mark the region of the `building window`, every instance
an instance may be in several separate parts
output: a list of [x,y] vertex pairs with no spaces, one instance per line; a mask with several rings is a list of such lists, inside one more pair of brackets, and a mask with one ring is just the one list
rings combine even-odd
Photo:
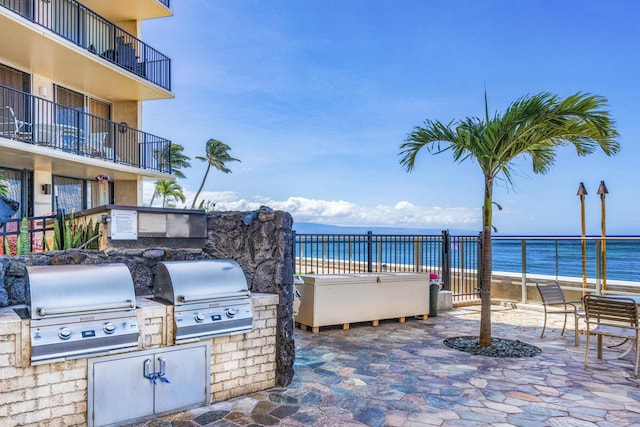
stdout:
[[30,74],[15,69],[2,64],[0,64],[0,84],[17,90],[25,92],[30,93]]
[[[0,109],[4,109],[5,107],[9,107],[17,119],[26,123],[32,123],[29,119],[30,113],[30,105],[28,95],[14,91],[16,90],[23,92],[30,93],[31,89],[31,75],[4,65],[0,64],[0,84],[14,90],[4,89],[0,87]],[[10,117],[10,113],[4,111],[2,113]]]
[[[77,178],[53,176],[53,190],[56,210],[61,209],[66,214],[96,207],[101,205],[101,191],[97,180],[89,180]],[[113,204],[113,183],[109,182],[107,199],[109,204]]]
[[7,197],[17,201],[20,203],[20,208],[12,218],[20,218],[24,216],[33,216],[32,198],[32,194],[31,190],[32,186],[32,172],[27,170],[21,170],[2,168],[4,169],[0,169],[7,183],[8,191]]
[[86,201],[85,180],[74,178],[55,176],[53,176],[53,193],[55,202],[54,207],[56,211],[60,210],[67,214],[73,212],[81,211],[86,208]]

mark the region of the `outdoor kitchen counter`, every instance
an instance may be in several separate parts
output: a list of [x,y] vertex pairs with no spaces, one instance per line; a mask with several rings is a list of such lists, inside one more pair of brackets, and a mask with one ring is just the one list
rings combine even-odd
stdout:
[[[28,344],[29,338],[29,327],[28,323],[22,321],[19,315],[15,312],[14,307],[2,307],[0,310],[0,368],[7,366],[17,366],[15,367],[29,366],[29,349]],[[21,339],[24,335],[25,339]]]
[[[21,318],[14,310],[16,306],[0,308],[0,376],[3,386],[0,391],[0,425],[37,425],[47,422],[58,425],[87,425],[88,377],[88,360],[96,360],[85,357],[78,359],[32,366],[30,362],[30,320]],[[278,294],[251,293],[251,301],[254,312],[253,330],[242,334],[207,339],[211,348],[211,401],[219,401],[252,392],[268,389],[275,386],[276,366],[276,334]],[[119,352],[134,357],[138,351],[147,351],[151,348],[168,349],[178,349],[184,346],[173,346],[173,307],[153,300],[149,297],[136,297],[136,314],[140,331],[138,349]]]

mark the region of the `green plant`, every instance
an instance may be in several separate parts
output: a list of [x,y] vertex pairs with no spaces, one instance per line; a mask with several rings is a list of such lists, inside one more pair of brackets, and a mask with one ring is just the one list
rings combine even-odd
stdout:
[[511,104],[503,114],[489,115],[487,97],[485,92],[485,118],[469,117],[463,120],[446,123],[426,119],[423,126],[416,126],[400,147],[401,165],[409,172],[415,168],[417,155],[423,148],[431,154],[451,153],[455,162],[462,162],[469,159],[474,160],[481,169],[484,180],[484,198],[482,213],[481,264],[480,291],[481,295],[480,346],[485,347],[491,345],[491,290],[492,256],[491,235],[493,228],[493,188],[496,179],[503,179],[511,186],[515,158],[527,158],[531,161],[533,172],[543,174],[549,171],[554,164],[557,149],[565,145],[573,145],[578,155],[582,156],[592,153],[599,148],[608,156],[615,155],[620,149],[615,122],[607,110],[608,100],[601,96],[579,93],[564,98],[548,93],[522,97]]
[[0,170],[0,196],[7,196],[8,194],[9,187],[8,186],[8,180],[5,178],[3,170]]
[[200,186],[191,205],[191,209],[195,209],[196,202],[205,184],[209,172],[212,166],[223,173],[231,173],[231,170],[226,165],[226,163],[235,161],[240,162],[240,160],[232,157],[229,153],[231,149],[228,145],[220,141],[213,139],[211,139],[206,142],[206,157],[202,156],[197,156],[196,158],[207,163],[207,167]]
[[210,200],[201,200],[199,204],[197,209],[200,210],[204,210],[207,212],[214,212],[215,210],[216,202],[214,202]]
[[100,232],[100,223],[93,224],[93,219],[89,219],[88,223],[84,223],[75,219],[74,215],[72,212],[66,220],[60,214],[54,222],[54,250],[63,250],[76,248],[99,249],[98,239]]
[[19,232],[16,243],[16,255],[23,255],[28,254],[31,250],[31,240],[29,230],[29,226],[27,218],[23,216],[21,223],[20,231]]

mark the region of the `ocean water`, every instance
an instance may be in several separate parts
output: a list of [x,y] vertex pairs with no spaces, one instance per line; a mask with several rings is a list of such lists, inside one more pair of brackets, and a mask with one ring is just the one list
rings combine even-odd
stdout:
[[[541,274],[557,276],[582,277],[582,249],[580,240],[526,240],[526,270],[528,274]],[[596,278],[596,267],[598,263],[598,257],[606,261],[606,279],[640,282],[640,238],[636,239],[607,240],[606,247],[606,257],[603,257],[600,248],[600,242],[596,240],[586,240],[586,267],[587,277]],[[522,272],[522,244],[520,240],[493,240],[493,267],[494,271]]]
[[[324,240],[313,239],[307,240],[306,236],[297,235],[295,256],[367,262],[370,255],[373,263],[405,264],[413,265],[418,257],[421,265],[441,266],[442,241],[439,236],[374,236],[374,241],[370,253],[365,235],[334,235]],[[576,238],[538,239],[529,237],[525,241],[525,255],[526,273],[553,276],[582,277],[582,249],[581,240]],[[602,256],[599,239],[589,238],[586,242],[586,271],[589,278],[596,278],[599,261],[606,260],[606,276],[608,280],[615,280],[640,282],[640,237],[628,238],[608,238],[606,245],[606,258]],[[493,271],[521,273],[523,269],[523,252],[522,237],[512,239],[494,239],[492,243],[493,251]],[[452,268],[477,269],[478,248],[477,239],[473,236],[452,236],[450,250]],[[420,243],[416,245],[416,238],[421,238]]]

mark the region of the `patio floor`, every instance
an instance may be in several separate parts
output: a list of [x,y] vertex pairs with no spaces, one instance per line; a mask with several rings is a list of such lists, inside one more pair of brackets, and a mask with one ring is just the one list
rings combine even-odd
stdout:
[[584,369],[585,337],[581,336],[580,347],[574,346],[572,329],[560,336],[561,316],[553,316],[543,339],[539,338],[543,316],[541,312],[493,305],[493,337],[517,339],[541,348],[542,354],[531,358],[494,358],[472,355],[448,348],[442,342],[445,337],[479,334],[479,306],[456,308],[424,321],[412,318],[405,323],[384,321],[377,327],[359,323],[346,331],[336,328],[322,328],[318,335],[296,329],[296,359],[294,380],[289,387],[263,391],[137,424],[141,426],[436,426],[619,426],[640,425],[640,380],[633,377],[632,355],[622,360],[615,359],[623,349],[604,349],[604,360],[597,360],[594,339],[588,368]]

